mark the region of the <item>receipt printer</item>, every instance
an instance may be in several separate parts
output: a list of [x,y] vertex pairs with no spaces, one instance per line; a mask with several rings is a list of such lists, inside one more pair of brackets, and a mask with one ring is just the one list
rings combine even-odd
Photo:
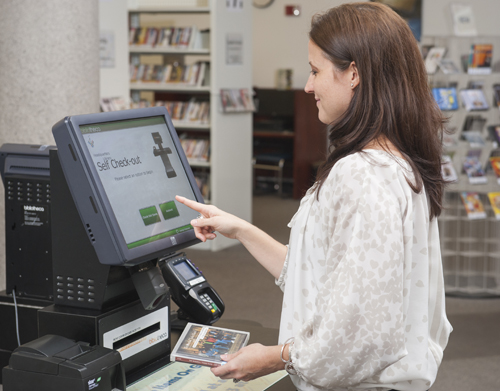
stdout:
[[3,391],[18,391],[34,389],[38,391],[59,391],[63,390],[80,391],[122,391],[126,390],[125,375],[120,354],[114,350],[98,346],[90,346],[86,343],[78,342],[56,335],[46,335],[19,347],[12,353],[8,366],[3,369]]

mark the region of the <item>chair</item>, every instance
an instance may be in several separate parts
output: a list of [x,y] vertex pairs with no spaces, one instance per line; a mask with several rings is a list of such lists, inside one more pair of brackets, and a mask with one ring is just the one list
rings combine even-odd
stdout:
[[255,170],[266,170],[275,171],[277,174],[274,187],[277,191],[280,196],[283,194],[283,169],[285,162],[289,157],[288,155],[276,153],[276,154],[271,153],[267,154],[261,154],[257,155],[252,158],[252,163],[254,175],[255,178]]

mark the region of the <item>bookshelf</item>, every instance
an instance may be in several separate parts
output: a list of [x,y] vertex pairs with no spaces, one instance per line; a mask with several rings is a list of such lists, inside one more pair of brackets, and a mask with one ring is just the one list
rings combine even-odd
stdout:
[[[228,88],[251,88],[251,57],[252,53],[251,30],[251,3],[246,0],[243,8],[235,10],[229,8],[225,1],[209,0],[129,0],[129,34],[132,28],[179,29],[192,28],[198,35],[194,44],[190,41],[183,46],[135,44],[129,45],[130,65],[146,64],[164,73],[168,64],[192,65],[198,63],[207,64],[202,85],[197,81],[196,85],[137,80],[130,83],[131,102],[145,102],[152,105],[159,101],[178,101],[187,102],[192,99],[209,103],[209,123],[191,123],[187,121],[173,121],[180,138],[207,140],[211,148],[208,162],[190,160],[193,172],[203,180],[209,190],[209,196],[205,201],[251,222],[252,188],[251,178],[252,138],[252,113],[223,113],[220,101],[220,90]],[[220,250],[236,243],[220,235],[215,241],[198,245],[198,249]],[[239,61],[228,60],[230,50],[238,56]],[[237,36],[236,46],[230,39]],[[134,69],[131,65],[131,75]]]
[[[314,182],[315,168],[319,162],[323,162],[326,156],[328,142],[327,137],[326,126],[319,121],[317,105],[313,95],[307,93],[303,90],[282,90],[263,88],[255,88],[255,93],[258,109],[254,114],[253,131],[254,143],[254,156],[265,155],[285,157],[284,179],[292,182],[292,198],[300,199]],[[256,178],[270,173],[256,169]]]
[[[500,111],[495,102],[493,86],[500,83],[500,36],[481,36],[468,37],[446,36],[422,37],[421,46],[446,47],[445,59],[449,59],[458,67],[459,73],[447,74],[438,67],[437,72],[428,76],[431,87],[455,87],[458,94],[458,110],[444,111],[449,118],[448,127],[455,130],[444,142],[445,153],[452,157],[452,163],[459,181],[447,185],[443,201],[444,209],[438,221],[439,225],[446,294],[474,297],[500,296],[500,221],[496,218],[487,195],[491,192],[500,192],[500,186],[492,169],[486,172],[487,184],[471,184],[467,175],[463,172],[462,165],[471,150],[482,150],[479,159],[483,168],[487,166],[490,154],[498,150],[498,142],[494,140],[488,132],[488,126],[500,124]],[[491,74],[470,74],[463,68],[462,57],[470,53],[471,46],[479,44],[493,44],[491,67]],[[481,86],[490,109],[478,111],[467,111],[459,91],[468,88],[471,82]],[[477,128],[485,142],[483,147],[473,146],[462,137],[464,124],[468,116],[481,116],[482,127]],[[484,207],[486,218],[472,219],[468,216],[460,196],[461,192],[477,192]]]
[[183,92],[188,93],[193,92],[191,93],[198,92],[210,92],[211,90],[210,86],[194,87],[187,86],[165,85],[158,85],[159,83],[150,82],[148,83],[135,82],[131,84],[131,92],[138,91],[153,91],[176,92]]

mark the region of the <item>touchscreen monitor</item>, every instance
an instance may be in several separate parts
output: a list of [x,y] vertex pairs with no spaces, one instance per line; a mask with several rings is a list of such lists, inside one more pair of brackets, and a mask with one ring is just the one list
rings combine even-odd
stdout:
[[203,202],[195,180],[167,111],[164,107],[142,109],[67,117],[54,126],[53,131],[58,149],[58,153],[64,173],[80,215],[101,263],[134,265],[146,260],[165,255],[198,242],[189,221],[197,217],[197,212],[175,201],[175,194]]

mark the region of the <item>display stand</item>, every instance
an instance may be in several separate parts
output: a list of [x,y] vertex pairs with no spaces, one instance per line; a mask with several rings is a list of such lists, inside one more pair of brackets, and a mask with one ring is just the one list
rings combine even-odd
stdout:
[[[435,73],[428,76],[431,87],[455,87],[458,93],[458,109],[444,112],[449,119],[448,128],[455,130],[451,135],[447,135],[444,144],[444,153],[452,157],[452,163],[459,180],[446,186],[442,214],[439,218],[439,225],[445,287],[446,294],[474,297],[500,296],[500,220],[496,219],[486,193],[500,192],[500,186],[493,172],[489,172],[486,184],[471,184],[462,167],[464,161],[470,151],[476,149],[481,149],[480,161],[483,168],[487,166],[490,154],[498,148],[498,144],[487,132],[487,126],[500,124],[500,112],[493,99],[493,85],[500,83],[500,36],[456,37],[452,35],[435,37],[423,37],[421,43],[423,47],[429,45],[446,48],[445,58],[452,61],[458,69],[458,73],[446,73],[438,67]],[[475,44],[493,44],[493,55],[491,61],[491,74],[469,74],[463,67],[462,62]],[[464,107],[463,100],[459,94],[460,90],[468,88],[471,81],[481,86],[489,106],[489,110],[469,111]],[[478,130],[485,141],[485,146],[477,147],[463,139],[463,125],[468,115],[478,115],[484,118],[484,127]],[[486,212],[486,218],[474,219],[468,216],[461,198],[463,192],[477,192]]]
[[[93,345],[98,345],[117,350],[121,353],[127,378],[133,378],[138,371],[153,370],[167,360],[170,352],[170,326],[169,319],[170,299],[169,295],[152,311],[144,310],[128,272],[123,266],[112,266],[101,264],[84,228],[62,170],[57,151],[51,151],[50,158],[52,197],[52,227],[53,242],[54,304],[37,311],[38,337],[50,334],[62,336],[77,341],[83,341]],[[156,335],[162,335],[161,340]]]

